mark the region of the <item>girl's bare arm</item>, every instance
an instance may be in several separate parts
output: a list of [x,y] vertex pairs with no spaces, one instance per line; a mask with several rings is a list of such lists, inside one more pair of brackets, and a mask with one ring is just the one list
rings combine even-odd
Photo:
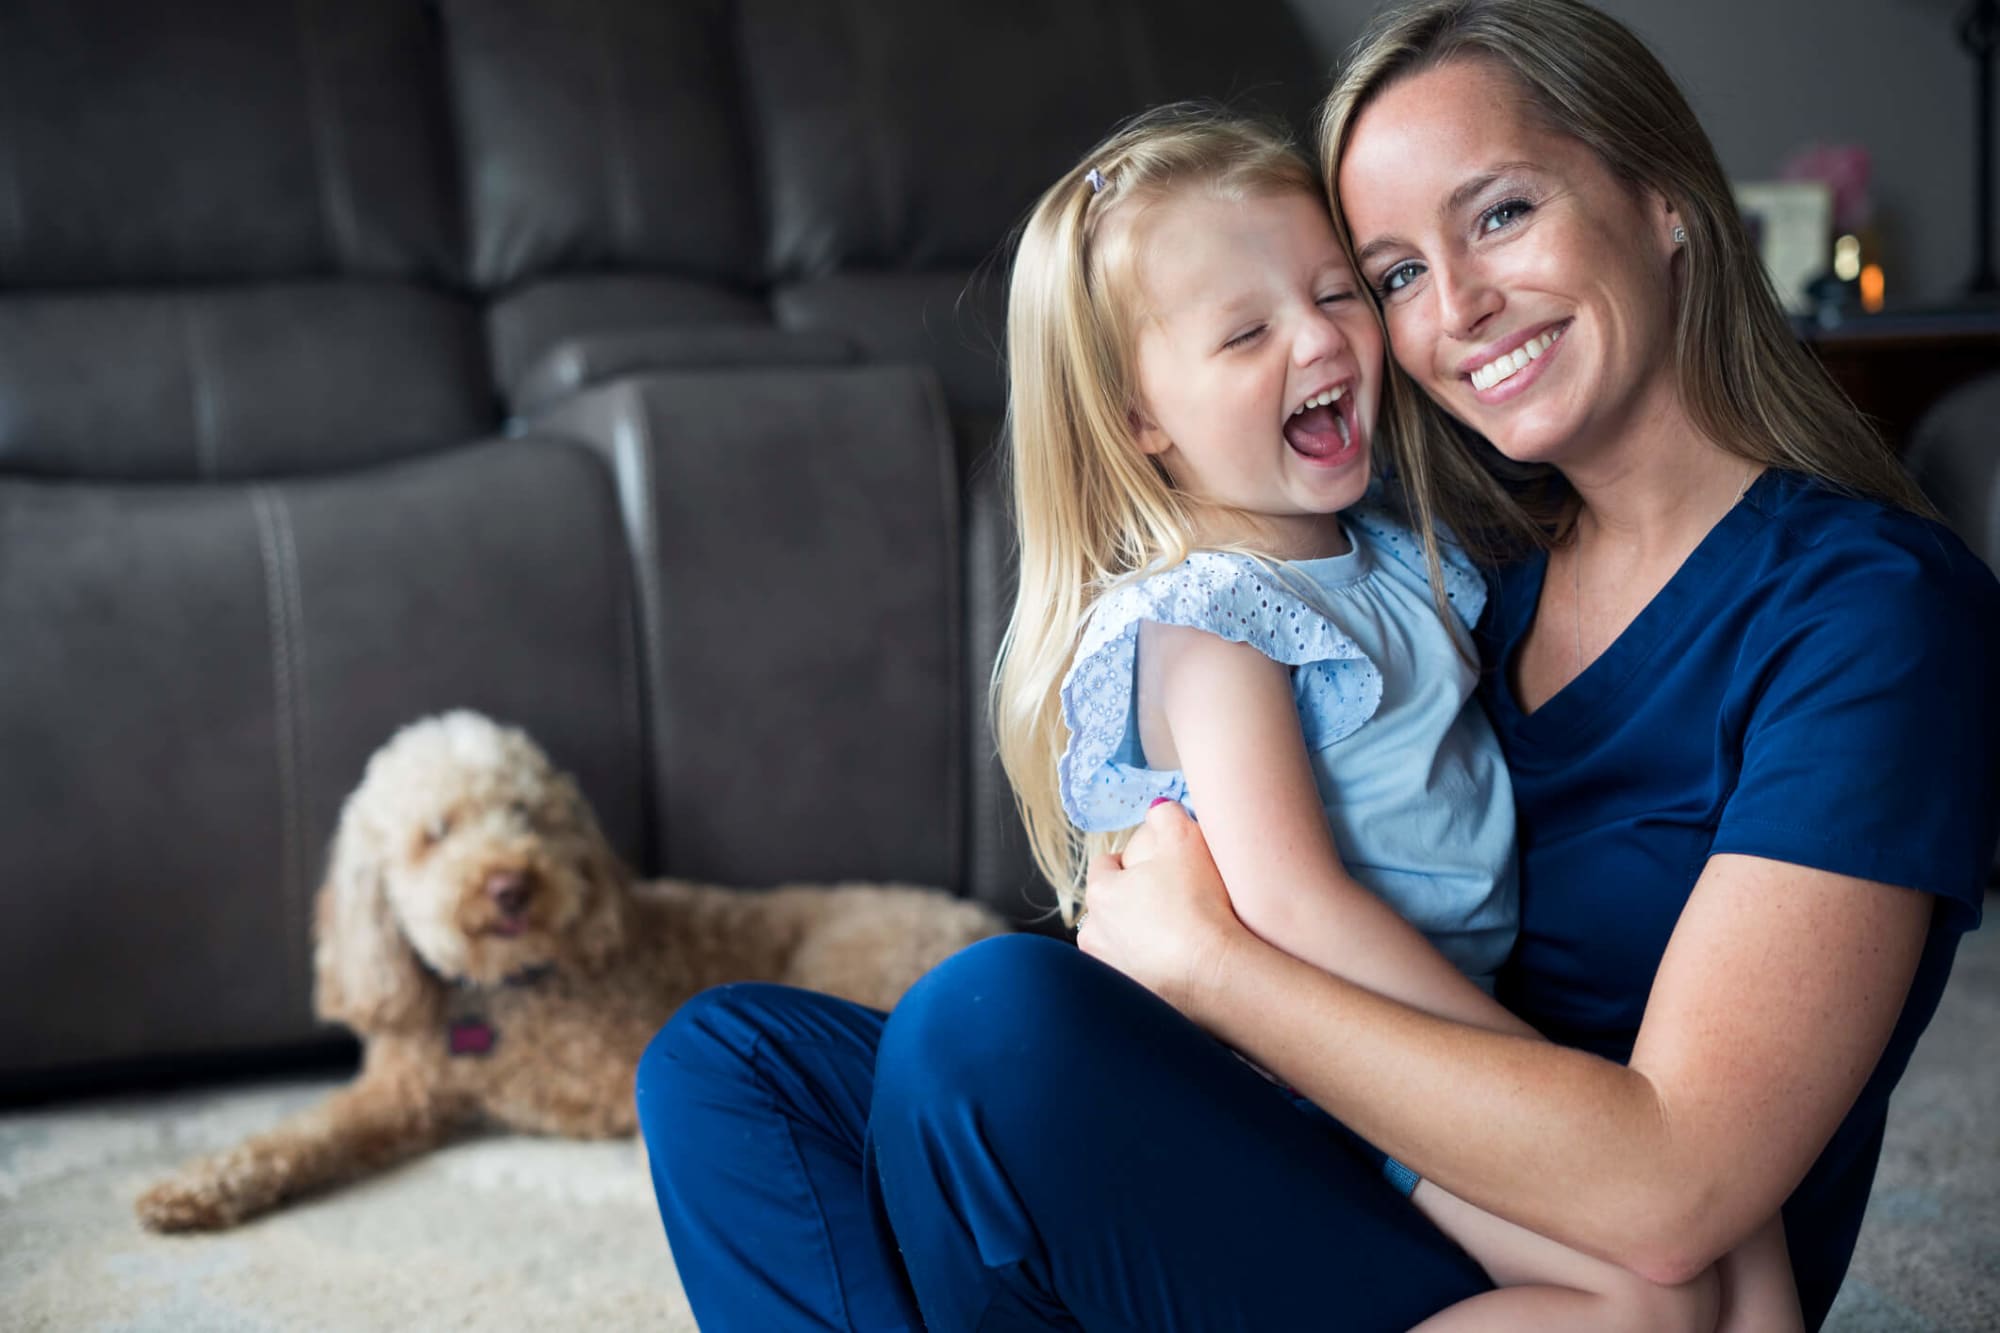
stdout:
[[1405,920],[1344,870],[1313,780],[1287,670],[1249,645],[1230,643],[1206,631],[1148,622],[1142,625],[1138,658],[1138,702],[1141,737],[1150,765],[1182,770],[1211,851],[1229,886],[1234,913],[1254,934],[1290,955],[1422,1011],[1496,1031],[1531,1035],[1531,1029],[1472,983]]

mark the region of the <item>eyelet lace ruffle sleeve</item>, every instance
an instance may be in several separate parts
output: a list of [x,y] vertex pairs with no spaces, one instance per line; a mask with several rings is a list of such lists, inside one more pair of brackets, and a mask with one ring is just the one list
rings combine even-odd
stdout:
[[1179,771],[1150,769],[1121,759],[1133,711],[1138,626],[1145,621],[1203,629],[1231,642],[1248,643],[1275,661],[1294,668],[1294,689],[1308,749],[1320,749],[1354,732],[1373,715],[1381,700],[1383,678],[1358,644],[1280,576],[1247,556],[1202,551],[1171,569],[1120,585],[1105,595],[1088,619],[1077,652],[1060,690],[1069,741],[1059,761],[1059,790],[1068,819],[1085,832],[1111,831],[1138,824],[1155,798],[1186,800],[1187,786]]

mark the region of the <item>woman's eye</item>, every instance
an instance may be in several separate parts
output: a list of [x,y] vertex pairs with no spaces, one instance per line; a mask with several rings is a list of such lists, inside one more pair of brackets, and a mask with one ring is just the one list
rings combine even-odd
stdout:
[[1223,345],[1226,350],[1249,344],[1264,332],[1264,326],[1260,325],[1228,339]]
[[1377,288],[1378,296],[1385,297],[1405,287],[1423,272],[1423,266],[1413,261],[1407,261],[1393,267],[1382,275]]
[[1512,199],[1497,204],[1481,213],[1479,228],[1482,233],[1496,231],[1510,225],[1532,210],[1532,205],[1522,199]]

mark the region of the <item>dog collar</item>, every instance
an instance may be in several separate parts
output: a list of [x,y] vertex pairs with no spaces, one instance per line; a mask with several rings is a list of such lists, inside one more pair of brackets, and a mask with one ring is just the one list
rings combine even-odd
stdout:
[[[492,1053],[498,1041],[498,1030],[476,1009],[483,1007],[481,997],[487,989],[459,980],[449,993],[448,1007],[457,1011],[449,1016],[447,1027],[447,1049],[450,1057],[484,1057]],[[504,989],[515,989],[530,986],[545,980],[556,972],[553,964],[542,964],[508,975],[499,983]]]

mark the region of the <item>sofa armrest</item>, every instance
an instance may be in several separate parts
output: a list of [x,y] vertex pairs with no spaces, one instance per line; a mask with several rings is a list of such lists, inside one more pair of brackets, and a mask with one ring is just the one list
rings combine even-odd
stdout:
[[607,458],[616,481],[639,602],[652,838],[650,868],[662,873],[753,886],[792,880],[893,879],[963,887],[964,707],[958,482],[953,442],[935,375],[903,366],[791,367],[630,375],[573,396],[528,422],[533,431],[587,441]]

